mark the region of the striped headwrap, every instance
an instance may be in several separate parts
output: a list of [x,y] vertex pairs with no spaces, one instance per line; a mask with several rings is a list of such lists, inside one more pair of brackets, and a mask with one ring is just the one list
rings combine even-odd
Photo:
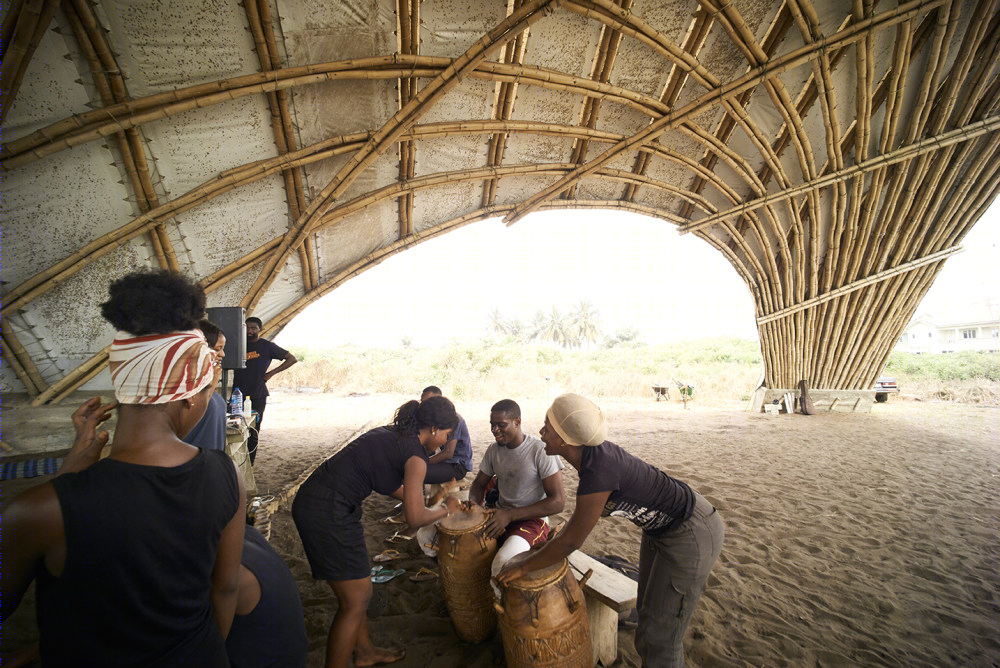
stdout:
[[123,404],[162,404],[192,397],[213,380],[213,355],[200,329],[190,331],[138,336],[119,330],[112,344],[109,355],[109,367],[117,400]]

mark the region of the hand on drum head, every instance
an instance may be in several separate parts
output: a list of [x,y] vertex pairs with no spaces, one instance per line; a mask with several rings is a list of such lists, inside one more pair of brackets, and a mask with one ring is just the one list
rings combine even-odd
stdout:
[[511,512],[505,509],[498,508],[488,512],[487,522],[484,528],[484,535],[488,538],[497,538],[501,536],[512,519]]
[[452,496],[448,496],[444,498],[444,503],[447,508],[449,514],[457,511],[463,508],[463,504],[460,500]]
[[504,585],[520,577],[528,572],[522,565],[524,561],[528,559],[530,552],[525,552],[516,555],[509,560],[502,568],[495,578],[500,585]]

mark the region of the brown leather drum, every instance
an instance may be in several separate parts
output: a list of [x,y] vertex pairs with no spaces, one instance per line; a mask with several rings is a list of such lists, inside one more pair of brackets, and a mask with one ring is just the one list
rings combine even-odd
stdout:
[[525,575],[507,584],[503,589],[502,604],[497,606],[500,613],[500,626],[507,667],[512,668],[533,668],[544,666],[567,668],[592,668],[592,658],[590,633],[585,599],[580,585],[573,576],[566,559],[561,562]]
[[440,570],[440,579],[447,607],[458,636],[466,642],[479,643],[489,637],[496,628],[495,596],[490,583],[492,561],[497,551],[496,539],[484,537],[486,518],[483,508],[473,505],[471,509],[457,511],[438,523],[438,559]]

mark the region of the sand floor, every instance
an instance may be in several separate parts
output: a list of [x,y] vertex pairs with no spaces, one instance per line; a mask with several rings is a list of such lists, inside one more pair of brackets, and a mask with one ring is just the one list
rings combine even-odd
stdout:
[[[704,668],[728,666],[1000,666],[1000,409],[898,400],[874,406],[872,414],[770,415],[651,402],[645,404],[602,402],[609,422],[609,439],[697,489],[718,507],[726,524],[726,544],[686,637],[688,665]],[[385,422],[404,397],[275,393],[269,401],[255,472],[261,493],[280,494],[306,470],[334,452],[358,429]],[[408,654],[400,666],[497,666],[503,661],[499,636],[478,645],[463,644],[453,632],[438,581],[416,583],[402,577],[376,587],[370,626],[375,642],[405,646]],[[289,511],[284,507],[271,518],[271,539],[299,581],[311,644],[309,666],[322,666],[325,635],[337,603],[326,583],[312,581]],[[638,560],[639,533],[630,523],[603,518],[582,549]],[[376,555],[393,528],[375,521],[388,514],[395,502],[373,495],[365,505],[368,551]],[[457,403],[470,427],[476,462],[489,444],[488,403]],[[5,653],[31,637],[29,599],[2,634]],[[619,630],[619,666],[639,666],[631,629]],[[525,430],[536,434],[548,401],[522,401]],[[400,547],[408,555],[398,565],[411,571],[436,565],[411,543]],[[575,503],[576,473],[566,467],[567,519]],[[7,428],[3,439],[17,447],[17,436]]]

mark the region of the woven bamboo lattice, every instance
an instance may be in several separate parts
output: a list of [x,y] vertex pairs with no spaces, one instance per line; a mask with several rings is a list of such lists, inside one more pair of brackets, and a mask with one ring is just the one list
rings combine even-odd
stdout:
[[609,208],[655,217],[703,239],[726,257],[754,295],[768,388],[787,388],[806,378],[812,387],[849,390],[870,388],[906,322],[942,266],[1000,191],[1000,0],[880,2],[669,0],[389,0],[197,2],[106,3],[89,0],[14,0],[2,9],[3,300],[4,390],[28,391],[38,403],[60,400],[82,385],[102,386],[111,333],[95,309],[111,279],[141,266],[168,266],[199,278],[213,305],[240,304],[266,321],[265,334],[274,334],[314,300],[397,252],[472,222],[500,217],[510,225],[537,210]]

